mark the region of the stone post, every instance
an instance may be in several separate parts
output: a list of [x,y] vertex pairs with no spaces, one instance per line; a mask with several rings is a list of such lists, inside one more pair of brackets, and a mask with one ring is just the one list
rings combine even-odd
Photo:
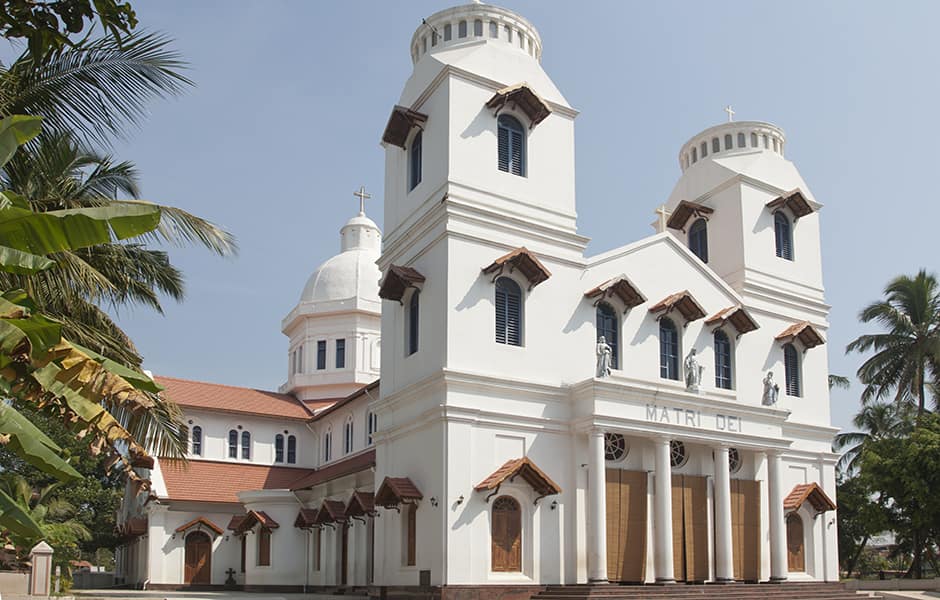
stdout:
[[40,541],[37,545],[33,547],[30,553],[31,569],[29,580],[29,594],[37,596],[49,596],[51,593],[51,582],[53,550],[45,541]]

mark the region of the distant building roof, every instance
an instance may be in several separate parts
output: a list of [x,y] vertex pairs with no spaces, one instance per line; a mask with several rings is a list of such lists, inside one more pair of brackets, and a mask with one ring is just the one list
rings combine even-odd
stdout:
[[275,489],[292,489],[297,481],[306,477],[314,471],[309,469],[201,460],[192,460],[186,463],[178,459],[159,459],[159,463],[166,486],[168,499],[179,501],[194,501],[228,503],[238,503],[237,493],[246,490]]
[[154,379],[166,388],[164,394],[183,408],[190,408],[222,411],[280,418],[307,420],[314,414],[305,404],[293,396],[255,389],[162,376],[158,376]]

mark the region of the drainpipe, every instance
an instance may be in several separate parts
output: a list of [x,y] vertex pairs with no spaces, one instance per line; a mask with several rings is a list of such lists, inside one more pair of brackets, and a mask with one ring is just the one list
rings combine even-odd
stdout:
[[[310,563],[309,559],[310,539],[310,533],[309,529],[305,529],[305,544],[304,561],[305,581],[303,589],[303,593],[306,594],[309,586],[309,573]],[[303,509],[304,505],[295,492],[291,490],[291,492],[301,509]]]

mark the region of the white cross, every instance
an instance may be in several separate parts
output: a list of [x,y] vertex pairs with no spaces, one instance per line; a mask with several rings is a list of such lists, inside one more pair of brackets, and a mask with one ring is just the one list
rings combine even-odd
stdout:
[[667,216],[668,214],[665,208],[667,206],[664,204],[654,212],[659,216],[659,232],[665,231],[666,229]]
[[732,109],[731,105],[727,105],[724,110],[728,115],[728,121],[731,122],[733,121],[733,117],[735,113],[736,112]]
[[359,213],[364,216],[364,201],[371,198],[371,194],[367,193],[364,186],[361,186],[359,190],[353,193],[353,195],[359,198],[360,204],[360,209]]

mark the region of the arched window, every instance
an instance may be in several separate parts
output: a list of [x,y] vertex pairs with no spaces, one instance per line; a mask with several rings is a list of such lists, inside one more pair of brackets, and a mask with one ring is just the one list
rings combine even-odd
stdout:
[[691,150],[691,161],[693,164],[698,161],[697,160],[697,150],[694,146]]
[[202,429],[199,425],[192,428],[192,454],[196,456],[202,456]]
[[786,393],[790,396],[801,397],[801,378],[799,356],[795,347],[791,344],[786,344],[783,346],[784,354],[785,377],[786,383]]
[[715,137],[716,138],[712,138],[712,153],[716,153],[720,152],[720,145],[719,138]]
[[507,40],[510,44],[512,41],[512,30],[510,26],[505,24],[504,29]]
[[495,21],[489,21],[489,38],[498,38],[499,24]]
[[229,431],[228,438],[228,454],[229,458],[233,458],[237,459],[238,455],[238,432],[234,429]]
[[724,137],[724,149],[727,150],[731,150],[733,147],[733,138],[731,134],[726,134]]
[[353,422],[351,418],[346,421],[344,428],[344,454],[350,454],[353,450]]
[[432,47],[436,46],[438,43],[438,35],[437,31],[432,31],[431,43]]
[[369,447],[373,444],[373,438],[374,434],[377,430],[377,415],[373,412],[369,412],[367,416],[367,435],[366,442]]
[[702,141],[700,146],[701,156],[704,159],[708,154],[708,147],[707,142]]
[[271,530],[266,527],[260,527],[258,532],[257,553],[257,566],[271,566]]
[[689,247],[696,256],[705,263],[708,263],[708,250],[707,227],[707,222],[702,218],[698,218],[692,225],[689,231]]
[[618,335],[619,331],[617,314],[609,304],[605,303],[601,303],[597,305],[596,314],[596,335],[598,339],[602,336],[611,348],[611,369],[619,369],[619,352]]
[[281,434],[277,434],[275,438],[275,462],[280,463],[284,462],[284,436]]
[[495,292],[496,316],[496,343],[518,346],[522,346],[522,293],[520,287],[512,278],[502,277],[497,280]]
[[251,460],[251,435],[248,431],[243,431],[241,435],[241,459]]
[[677,329],[673,321],[668,318],[661,318],[659,326],[660,348],[660,361],[661,377],[666,379],[679,380],[679,346]]
[[491,567],[493,572],[521,572],[522,543],[522,521],[521,508],[517,500],[509,496],[499,496],[493,503],[492,510],[491,533],[492,548]]
[[526,161],[525,130],[520,122],[515,118],[509,115],[503,114],[498,117],[498,166],[499,170],[520,176],[526,176]]
[[406,336],[407,342],[407,354],[411,355],[417,352],[419,347],[419,290],[415,289],[411,293],[407,315],[407,332]]
[[450,41],[452,38],[452,25],[448,23],[444,26],[443,41]]
[[758,136],[757,134],[752,132],[751,135],[751,146],[754,147],[758,147]]
[[466,21],[460,21],[458,24],[458,37],[463,38],[467,37],[468,28]]
[[715,386],[722,389],[732,389],[732,370],[731,343],[727,334],[721,330],[717,330],[714,334],[715,374]]
[[422,131],[418,131],[413,138],[409,154],[409,191],[413,190],[422,181]]
[[793,244],[791,223],[788,217],[781,211],[774,212],[775,241],[776,247],[776,256],[788,260],[793,260]]
[[323,462],[329,462],[332,457],[332,432],[329,428],[324,435],[323,448]]
[[477,37],[483,37],[483,21],[478,19],[474,21],[473,30],[473,35]]
[[296,437],[293,435],[289,435],[287,441],[287,463],[292,464],[296,464]]
[[738,148],[742,148],[746,147],[746,137],[744,133],[738,133],[737,136],[737,144]]

